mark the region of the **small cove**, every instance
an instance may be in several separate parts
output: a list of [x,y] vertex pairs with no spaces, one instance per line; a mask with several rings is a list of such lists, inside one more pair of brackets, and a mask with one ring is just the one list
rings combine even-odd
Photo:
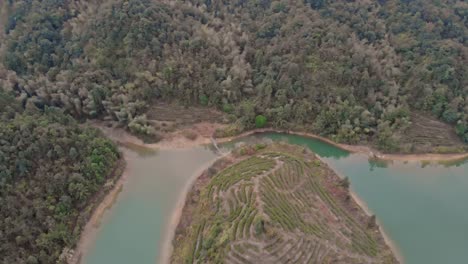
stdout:
[[199,170],[217,157],[211,150],[205,147],[198,147],[190,149],[155,151],[155,153],[138,151],[141,153],[130,152],[127,160],[131,175],[115,204],[105,215],[100,227],[96,231],[96,238],[90,249],[83,257],[83,263],[115,264],[124,263],[155,263],[160,256],[164,238],[174,209],[177,203],[178,199],[186,184],[195,171]]
[[[307,146],[319,155],[335,170],[341,175],[349,177],[353,191],[365,202],[370,210],[376,214],[386,233],[396,245],[407,264],[432,263],[463,263],[468,257],[468,203],[468,191],[468,162],[462,162],[448,166],[433,164],[428,165],[418,162],[376,162],[361,154],[351,154],[319,140],[299,136],[274,133],[265,133],[240,139],[234,142],[248,141],[257,138],[266,138],[274,140],[284,140],[290,143]],[[216,159],[217,155],[208,147],[197,147],[196,148],[176,150],[161,150],[154,153],[138,154],[134,151],[129,159],[129,166],[132,174],[112,209],[104,217],[101,227],[97,230],[96,239],[83,259],[84,263],[95,264],[118,263],[158,263],[171,218],[180,196],[194,172],[199,171],[209,163]],[[233,144],[226,144],[227,149]]]

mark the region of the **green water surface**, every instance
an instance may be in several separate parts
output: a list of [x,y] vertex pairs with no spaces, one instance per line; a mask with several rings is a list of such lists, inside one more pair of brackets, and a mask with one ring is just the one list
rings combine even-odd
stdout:
[[[365,202],[370,210],[376,214],[385,231],[395,244],[407,264],[459,264],[468,263],[468,162],[463,162],[449,166],[433,164],[427,165],[417,162],[396,162],[388,163],[371,161],[366,156],[359,154],[351,154],[321,141],[299,136],[271,133],[267,133],[239,140],[249,141],[255,138],[263,138],[286,141],[290,143],[307,146],[319,155],[334,169],[341,175],[349,177],[353,191]],[[161,151],[153,155],[135,156],[129,164],[132,174],[123,192],[119,197],[116,204],[105,218],[102,226],[98,231],[97,238],[88,254],[82,259],[89,264],[98,264],[157,263],[160,256],[160,250],[167,231],[169,219],[178,201],[179,196],[193,172],[199,170],[209,162],[215,159],[216,155],[209,148],[196,148],[188,150]]]

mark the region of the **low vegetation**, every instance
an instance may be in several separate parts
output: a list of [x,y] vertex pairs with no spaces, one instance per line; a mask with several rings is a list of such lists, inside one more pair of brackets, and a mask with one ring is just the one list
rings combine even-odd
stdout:
[[171,263],[359,263],[394,263],[398,262],[384,241],[375,222],[375,216],[367,216],[350,197],[348,188],[349,184],[346,179],[342,180],[313,154],[299,147],[280,144],[247,146],[235,151],[234,157],[226,158],[218,162],[198,179],[188,196],[184,210],[173,242],[174,250]]

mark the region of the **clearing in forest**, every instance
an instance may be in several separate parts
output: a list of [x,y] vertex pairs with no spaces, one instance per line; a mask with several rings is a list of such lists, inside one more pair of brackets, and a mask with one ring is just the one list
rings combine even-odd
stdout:
[[148,120],[157,131],[162,132],[172,132],[179,128],[188,127],[194,124],[203,122],[212,123],[219,123],[223,122],[224,114],[222,113],[207,107],[193,107],[195,106],[186,107],[181,105],[165,103],[154,103],[146,113]]
[[375,217],[369,217],[350,196],[347,181],[340,178],[325,164],[312,153],[302,148],[283,144],[246,146],[235,151],[230,157],[222,159],[201,175],[188,195],[173,243],[174,247],[171,263],[349,263],[399,263],[386,244],[375,222]]
[[414,153],[454,153],[467,151],[466,150],[468,146],[462,142],[459,136],[456,135],[455,130],[451,125],[442,122],[422,113],[413,112],[411,115],[411,125],[405,132],[402,139],[402,145],[404,149],[406,148],[407,152]]

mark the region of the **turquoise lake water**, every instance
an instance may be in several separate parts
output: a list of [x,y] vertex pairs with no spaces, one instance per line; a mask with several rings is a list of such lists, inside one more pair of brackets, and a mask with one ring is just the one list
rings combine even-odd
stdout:
[[[387,234],[395,244],[407,264],[457,264],[468,263],[468,162],[462,162],[449,166],[437,164],[425,164],[418,162],[375,162],[360,154],[351,154],[319,140],[298,136],[273,133],[268,133],[242,139],[237,141],[247,141],[257,138],[286,141],[290,143],[306,146],[323,158],[327,163],[341,175],[349,177],[352,189],[367,205],[376,216]],[[165,151],[159,151],[152,155],[139,155],[133,153],[129,163],[131,175],[116,203],[103,220],[103,224],[97,232],[95,241],[83,259],[85,264],[98,264],[157,263],[160,258],[161,248],[168,231],[168,224],[180,196],[194,171],[199,171],[216,158],[216,154],[209,148],[199,147],[193,149]]]

